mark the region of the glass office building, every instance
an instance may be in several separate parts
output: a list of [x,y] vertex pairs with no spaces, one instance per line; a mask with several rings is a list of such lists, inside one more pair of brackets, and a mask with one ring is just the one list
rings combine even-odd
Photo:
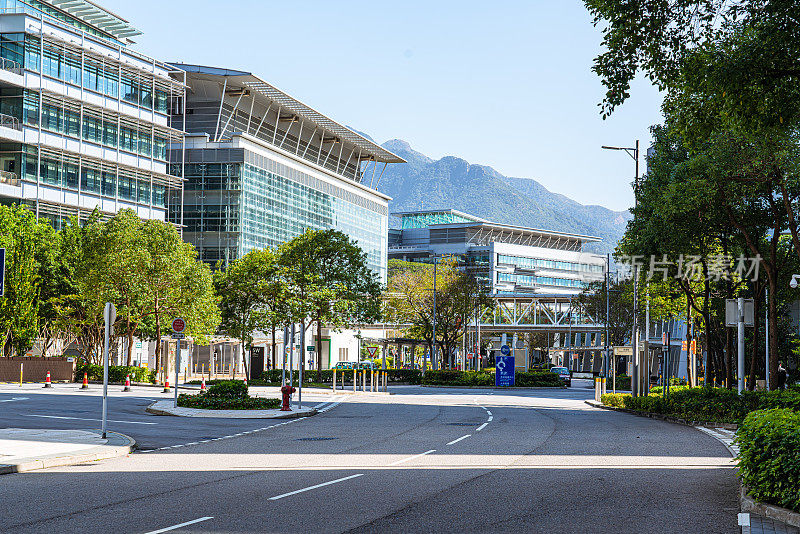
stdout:
[[[303,104],[249,73],[191,65],[175,65],[179,70],[187,72],[189,89],[185,117],[173,116],[176,123],[185,119],[187,132],[183,220],[177,210],[172,213],[174,222],[184,225],[184,238],[195,245],[202,259],[210,263],[231,261],[254,249],[275,247],[309,229],[338,229],[353,238],[366,253],[371,267],[385,281],[387,256],[388,198],[374,189],[386,164],[404,160]],[[174,163],[172,172],[179,173],[182,164]]]
[[169,112],[183,102],[185,84],[175,68],[129,49],[130,38],[141,33],[120,17],[87,0],[0,0],[0,202],[26,204],[41,217],[50,219],[57,228],[71,215],[84,217],[97,208],[105,217],[129,207],[145,218],[166,219],[170,197],[168,191],[181,191],[181,180],[170,173],[170,146],[180,147],[184,138],[181,129],[169,126]]
[[433,256],[453,256],[459,258],[465,269],[471,272],[488,287],[493,295],[501,297],[541,295],[564,296],[575,296],[590,282],[603,279],[605,271],[605,257],[583,251],[583,244],[599,240],[594,237],[493,223],[471,215],[453,210],[428,210],[424,211],[392,213],[400,219],[400,229],[389,230],[389,257],[409,261],[430,262]]

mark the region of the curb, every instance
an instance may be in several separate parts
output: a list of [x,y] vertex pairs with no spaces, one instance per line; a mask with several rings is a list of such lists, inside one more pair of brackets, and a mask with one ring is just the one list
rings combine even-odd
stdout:
[[[301,412],[296,412],[280,413],[277,409],[278,414],[274,415],[258,415],[258,412],[264,412],[269,410],[209,410],[190,408],[179,408],[180,410],[191,411],[189,414],[174,413],[170,410],[175,408],[155,407],[160,402],[172,402],[170,401],[157,401],[146,408],[146,412],[154,415],[165,416],[208,418],[249,419],[290,419],[314,416],[319,412],[314,408]],[[223,415],[218,412],[224,412],[228,413],[236,411],[238,416]]]
[[128,455],[137,447],[134,439],[124,434],[107,431],[108,441],[106,445],[93,447],[80,454],[68,455],[44,455],[38,458],[32,459],[15,464],[0,464],[0,475],[19,473],[48,468],[75,465],[93,461],[115,458]]
[[747,493],[747,488],[742,485],[740,495],[740,507],[742,511],[759,515],[796,527],[800,527],[800,513],[774,505],[762,503],[757,501]]
[[709,428],[721,428],[734,431],[738,430],[738,425],[731,423],[710,422],[704,421],[692,421],[680,418],[659,414],[603,405],[602,403],[592,400],[584,400],[585,403],[596,408],[626,413],[642,417],[647,417],[652,419],[656,419],[676,424],[693,427],[697,426],[701,426]]
[[565,386],[532,386],[528,387],[524,386],[469,386],[447,385],[435,385],[421,384],[421,387],[436,388],[474,389],[482,389],[505,390],[545,390],[570,389]]

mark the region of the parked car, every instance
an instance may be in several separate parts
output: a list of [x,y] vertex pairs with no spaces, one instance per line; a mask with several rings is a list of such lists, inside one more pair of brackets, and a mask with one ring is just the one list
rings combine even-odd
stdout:
[[567,387],[571,387],[571,375],[569,370],[565,367],[551,367],[550,371],[559,375],[562,381]]
[[358,369],[364,369],[375,370],[377,367],[373,362],[369,361],[363,361],[358,363]]
[[334,369],[339,370],[351,370],[355,367],[355,362],[347,362],[341,361],[336,363]]

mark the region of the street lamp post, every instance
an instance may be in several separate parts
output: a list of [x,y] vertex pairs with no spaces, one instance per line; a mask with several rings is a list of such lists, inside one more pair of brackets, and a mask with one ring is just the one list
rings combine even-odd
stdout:
[[[632,395],[637,397],[640,393],[639,383],[640,379],[639,357],[638,350],[638,267],[634,262],[633,266],[634,286],[634,311],[632,337],[633,366],[632,387]],[[603,146],[600,148],[610,150],[621,150],[626,152],[635,162],[635,176],[633,189],[634,193],[635,207],[638,207],[639,157],[639,140],[636,140],[634,147]]]

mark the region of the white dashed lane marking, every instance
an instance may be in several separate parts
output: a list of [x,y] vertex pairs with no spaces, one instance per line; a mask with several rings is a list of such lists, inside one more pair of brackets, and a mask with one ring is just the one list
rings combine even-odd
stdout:
[[[138,451],[141,453],[148,453],[156,451],[170,450],[205,443],[238,437],[267,430],[281,426],[297,422],[305,418],[296,418],[272,425],[238,433],[209,439],[200,441],[157,448]],[[318,404],[317,407],[324,406],[322,409],[317,409],[317,413],[323,413],[341,404],[341,401],[335,399]],[[141,423],[144,424],[156,424],[154,423]]]

